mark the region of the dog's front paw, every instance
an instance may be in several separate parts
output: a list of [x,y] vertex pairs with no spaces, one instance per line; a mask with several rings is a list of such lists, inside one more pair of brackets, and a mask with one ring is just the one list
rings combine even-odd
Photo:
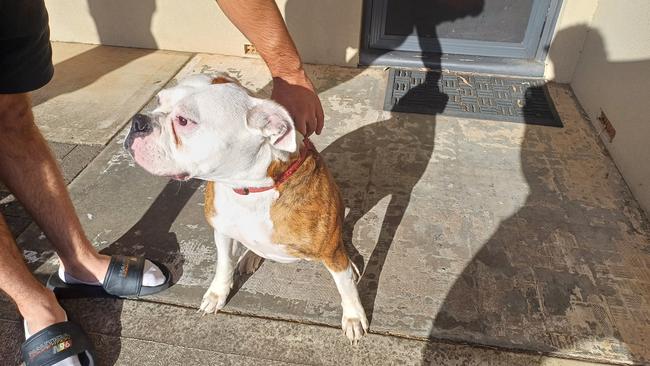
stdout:
[[356,345],[361,338],[367,333],[368,327],[368,322],[364,314],[359,314],[361,315],[351,317],[343,316],[342,321],[342,329],[344,333],[350,341],[351,344]]
[[222,309],[225,305],[227,299],[228,293],[223,294],[219,294],[210,290],[208,290],[204,295],[199,309],[200,313],[201,311],[205,314],[215,313]]

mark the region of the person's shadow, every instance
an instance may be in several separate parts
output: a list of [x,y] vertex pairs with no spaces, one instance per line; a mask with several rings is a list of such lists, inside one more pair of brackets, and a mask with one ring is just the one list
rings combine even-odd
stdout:
[[[510,348],[519,343],[522,348],[556,352],[592,338],[596,334],[617,338],[634,354],[643,354],[641,345],[627,341],[637,336],[631,330],[613,328],[602,317],[608,318],[607,304],[590,304],[595,321],[578,336],[567,331],[566,314],[574,306],[575,288],[580,289],[582,298],[609,296],[618,291],[606,277],[593,283],[588,275],[544,269],[540,252],[558,250],[570,250],[569,257],[584,265],[588,272],[597,273],[615,258],[610,255],[616,252],[615,244],[606,240],[601,229],[578,230],[563,219],[568,212],[573,218],[590,216],[590,208],[566,202],[547,186],[548,167],[539,167],[539,159],[551,158],[533,148],[539,141],[541,131],[550,127],[527,126],[521,145],[521,168],[531,192],[522,208],[502,223],[486,243],[475,243],[476,253],[448,291],[436,313],[432,314],[433,324],[429,337],[432,341],[423,350],[422,364],[433,365],[440,361],[435,339],[444,339]],[[379,237],[369,257],[359,285],[360,295],[368,316],[372,318],[381,272],[395,235],[410,201],[413,187],[419,181],[431,158],[434,146],[435,117],[421,118],[407,114],[393,113],[393,118],[362,127],[336,140],[322,152],[342,192],[348,212],[345,220],[344,239],[356,264],[363,264],[363,259],[351,245],[353,231],[357,222],[383,198],[390,196],[390,201],[381,225]],[[475,16],[481,13],[484,1],[433,1],[413,0],[399,4],[420,15],[412,25],[418,32],[436,40],[436,24],[464,16]],[[432,71],[416,88],[427,89],[426,93],[407,93],[396,104],[399,111],[401,101],[415,102],[426,108],[431,105],[427,100],[438,102],[427,111],[435,115],[443,111],[447,96],[439,91],[440,73],[440,55],[428,54],[428,64],[434,65]],[[647,61],[636,62],[608,63],[609,70],[624,76],[636,70],[650,69]],[[552,42],[573,42],[582,38],[587,30],[584,25],[560,31]],[[287,2],[286,20],[291,30],[293,16],[305,15],[301,11],[312,6],[296,0]],[[538,88],[531,88],[527,93],[524,115],[528,124],[535,124],[536,111],[528,97],[544,93]],[[565,233],[580,240],[587,248],[563,248],[557,237],[558,233]],[[533,270],[541,288],[515,287],[514,281],[525,283]],[[606,53],[601,41],[594,55],[606,63]],[[566,170],[570,180],[581,181],[577,171]],[[447,5],[457,8],[444,16],[440,8]],[[550,50],[549,58],[554,61],[564,57]],[[504,329],[509,329],[499,343],[494,341]],[[547,331],[550,323],[559,326],[553,333]],[[306,21],[301,19],[295,22],[297,28]],[[570,125],[566,129],[584,128]],[[509,285],[512,291],[504,291]],[[600,37],[592,32],[591,37]]]
[[[520,209],[500,223],[496,231],[486,242],[473,244],[475,254],[448,291],[434,318],[430,339],[448,339],[473,342],[489,346],[514,347],[551,353],[565,351],[580,357],[625,357],[624,361],[646,361],[649,354],[633,324],[648,324],[634,308],[626,315],[635,319],[619,324],[620,319],[612,315],[629,312],[622,307],[629,290],[630,279],[617,280],[613,273],[630,263],[624,257],[643,253],[630,248],[629,239],[647,241],[650,228],[641,229],[628,217],[617,210],[606,208],[602,201],[608,198],[586,193],[578,199],[570,197],[569,190],[589,190],[594,185],[584,180],[585,169],[569,165],[571,159],[584,160],[580,164],[609,164],[608,157],[601,152],[596,135],[589,126],[581,126],[582,121],[567,119],[563,131],[527,124],[520,146],[521,171],[530,192]],[[608,62],[602,39],[597,30],[581,25],[559,31],[553,42],[564,43],[580,39],[588,30],[593,40],[590,62],[605,64],[613,74],[623,75],[650,69],[650,62]],[[439,365],[441,354],[433,341],[424,350],[422,364]],[[543,136],[559,133],[573,137],[569,144],[539,149],[540,144],[552,144],[554,140]],[[565,56],[554,52],[552,46],[549,58],[554,61]],[[591,180],[607,179],[609,172],[599,171],[602,176],[591,176]],[[524,116],[534,116],[534,111],[527,113],[531,102],[527,99],[524,109]],[[526,95],[542,92],[531,87]],[[621,344],[608,347],[612,339],[618,340]],[[577,345],[594,344],[589,350]],[[631,211],[641,212],[637,205]]]
[[[418,104],[425,107],[431,116],[423,117],[393,112],[393,118],[364,126],[339,138],[321,152],[341,190],[345,206],[349,210],[344,222],[343,240],[353,260],[363,271],[358,286],[362,303],[370,322],[373,314],[381,273],[398,228],[408,207],[413,189],[424,173],[434,151],[435,115],[443,111],[448,99],[439,86],[441,75],[439,55],[431,55],[438,67],[430,70],[425,78],[397,101],[395,110],[400,110],[405,102]],[[403,2],[400,6],[409,7],[417,15],[412,25],[417,34],[428,34],[429,40],[436,40],[435,25],[467,16],[477,16],[483,10],[483,0],[455,1],[432,1],[413,0]],[[390,197],[376,243],[365,263],[361,255],[352,245],[353,230],[359,221],[385,197]]]
[[[152,17],[156,9],[155,0],[139,0],[136,7],[132,0],[86,0],[99,37],[100,45],[67,59],[56,64],[54,76],[47,86],[33,93],[33,105],[36,106],[57,97],[83,88],[93,83],[103,76],[135,60],[155,51],[157,44],[155,39],[151,32]],[[132,47],[139,47],[143,49],[133,49],[123,48],[118,55],[112,50],[101,45],[123,45],[128,44]],[[120,29],[128,28],[131,38],[124,40]]]
[[170,230],[172,225],[189,200],[201,186],[202,182],[197,180],[182,183],[174,180],[170,180],[141,218],[123,235],[109,246],[100,251],[101,254],[112,255],[120,255],[142,256],[163,264],[170,270],[172,278],[172,285],[182,277],[184,261],[176,234]]

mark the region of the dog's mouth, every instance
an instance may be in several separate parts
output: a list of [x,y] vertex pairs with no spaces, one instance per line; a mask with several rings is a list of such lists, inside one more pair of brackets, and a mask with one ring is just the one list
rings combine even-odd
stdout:
[[167,176],[170,178],[179,181],[186,181],[190,179],[192,177],[187,173],[179,173],[181,174],[169,175]]

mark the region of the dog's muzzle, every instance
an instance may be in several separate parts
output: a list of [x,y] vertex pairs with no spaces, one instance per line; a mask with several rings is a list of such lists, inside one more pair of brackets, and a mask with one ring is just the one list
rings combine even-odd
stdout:
[[152,131],[151,120],[147,115],[141,114],[136,114],[132,119],[131,131],[135,133],[146,133]]
[[137,114],[132,117],[131,122],[131,127],[129,132],[124,142],[124,148],[130,151],[131,146],[135,137],[146,135],[153,131],[153,128],[151,120],[149,116],[142,114]]

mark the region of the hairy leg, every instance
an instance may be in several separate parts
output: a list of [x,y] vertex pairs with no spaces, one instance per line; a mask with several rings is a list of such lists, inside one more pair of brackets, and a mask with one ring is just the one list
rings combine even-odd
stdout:
[[85,236],[68,194],[65,184],[56,162],[45,141],[34,122],[28,94],[0,94],[0,179],[20,201],[45,233],[57,252],[66,271],[76,278],[86,281],[102,280],[109,263],[109,257],[98,254]]
[[30,273],[5,221],[4,217],[0,215],[0,261],[0,289],[6,293],[16,304],[20,313],[27,322],[31,334],[36,332],[52,324],[65,320],[65,312],[58,304],[53,293],[42,286]]

